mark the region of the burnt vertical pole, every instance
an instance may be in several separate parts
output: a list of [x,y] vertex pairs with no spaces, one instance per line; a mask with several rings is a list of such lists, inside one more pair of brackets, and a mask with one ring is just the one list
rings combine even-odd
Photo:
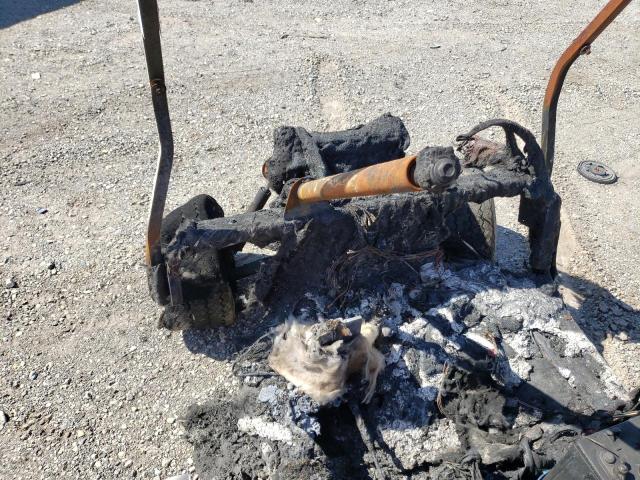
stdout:
[[160,25],[157,0],[138,0],[138,9],[151,92],[152,101],[159,139],[159,152],[147,228],[145,254],[147,265],[151,267],[158,265],[162,262],[160,239],[162,220],[168,189],[173,161],[174,149],[172,132],[167,99],[160,36]]
[[546,89],[543,106],[542,129],[542,147],[548,172],[551,176],[554,161],[555,147],[556,117],[558,101],[566,75],[575,60],[582,54],[589,54],[591,44],[607,27],[632,0],[610,0],[582,32],[576,38],[564,52],[558,60],[552,72]]

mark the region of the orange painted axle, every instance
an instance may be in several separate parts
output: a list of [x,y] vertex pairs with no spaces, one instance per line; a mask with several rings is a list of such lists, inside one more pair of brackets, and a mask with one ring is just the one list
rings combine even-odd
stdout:
[[423,190],[415,181],[413,177],[416,163],[416,156],[408,156],[403,158],[369,166],[352,171],[338,174],[311,181],[298,180],[292,187],[288,197],[286,208],[287,211],[303,204],[347,198],[418,191]]

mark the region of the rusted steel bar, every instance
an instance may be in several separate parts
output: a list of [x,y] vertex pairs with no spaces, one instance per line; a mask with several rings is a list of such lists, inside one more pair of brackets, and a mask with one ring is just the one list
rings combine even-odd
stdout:
[[305,182],[301,179],[293,185],[287,200],[286,210],[290,210],[300,205],[321,201],[394,193],[417,191],[422,189],[413,181],[413,173],[416,163],[416,156],[410,156],[382,163],[347,172],[334,175],[315,180]]
[[160,239],[162,220],[173,161],[174,149],[170,118],[166,93],[161,47],[159,14],[156,0],[138,0],[138,5],[144,48],[148,71],[155,117],[159,138],[159,150],[156,173],[147,227],[145,254],[147,265],[156,266],[162,262]]
[[298,198],[303,201],[317,198],[325,200],[392,193],[396,193],[421,190],[419,186],[413,182],[412,170],[415,166],[416,156],[410,156],[400,159],[386,162],[352,171],[330,176],[302,184],[298,190]]
[[547,167],[550,175],[552,170],[554,159],[557,103],[567,72],[576,59],[582,54],[589,54],[591,44],[632,0],[610,0],[598,14],[570,45],[561,56],[557,62],[550,77],[545,94],[543,107],[542,130],[542,147]]
[[424,190],[441,191],[453,183],[461,173],[460,163],[451,147],[427,147],[419,152],[417,156],[409,156],[310,181],[301,178],[291,186],[286,205],[285,212],[289,212],[296,208],[317,202],[367,196],[419,191]]

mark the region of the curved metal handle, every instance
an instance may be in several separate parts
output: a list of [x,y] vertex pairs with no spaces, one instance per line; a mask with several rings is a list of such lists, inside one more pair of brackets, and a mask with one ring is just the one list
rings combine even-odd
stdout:
[[576,59],[582,54],[590,54],[590,45],[620,13],[632,0],[611,0],[598,14],[570,45],[560,57],[553,70],[546,89],[543,107],[542,130],[541,142],[547,168],[550,176],[553,167],[555,148],[556,114],[558,100],[567,72]]
[[160,237],[164,208],[168,190],[173,161],[174,151],[173,139],[166,92],[160,37],[160,27],[157,0],[138,0],[139,17],[142,31],[145,55],[149,77],[154,111],[159,138],[159,152],[147,228],[145,255],[146,261],[149,266],[159,265],[162,261]]

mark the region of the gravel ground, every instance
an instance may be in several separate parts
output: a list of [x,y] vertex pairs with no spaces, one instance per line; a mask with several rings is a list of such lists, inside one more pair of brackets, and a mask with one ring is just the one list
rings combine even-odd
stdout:
[[[209,334],[207,354],[190,352],[182,335],[156,330],[158,309],[147,296],[142,259],[143,233],[156,151],[156,140],[134,0],[47,2],[68,6],[28,19],[30,8],[42,2],[0,0],[0,146],[0,229],[1,321],[0,374],[0,478],[162,478],[191,470],[191,453],[178,420],[187,405],[207,399],[231,379],[227,364],[215,360],[217,334]],[[389,111],[403,118],[412,136],[412,151],[434,144],[445,144],[480,120],[502,115],[538,130],[544,87],[554,60],[603,3],[593,0],[547,2],[536,0],[470,2],[437,0],[433,2],[320,0],[313,2],[166,0],[160,2],[167,76],[176,143],[175,173],[169,196],[170,209],[202,191],[214,195],[229,214],[242,211],[261,182],[260,166],[270,152],[272,128],[286,123],[314,129],[337,129],[363,122]],[[561,99],[554,180],[564,200],[565,225],[561,263],[567,299],[578,320],[628,387],[640,385],[639,347],[640,305],[639,190],[640,112],[640,6],[633,2],[594,46],[592,55],[573,67]],[[522,239],[514,221],[514,202],[502,201],[499,210],[502,264],[516,269]],[[577,175],[574,165],[584,159],[605,161],[620,173],[620,181],[611,187],[592,184]]]

